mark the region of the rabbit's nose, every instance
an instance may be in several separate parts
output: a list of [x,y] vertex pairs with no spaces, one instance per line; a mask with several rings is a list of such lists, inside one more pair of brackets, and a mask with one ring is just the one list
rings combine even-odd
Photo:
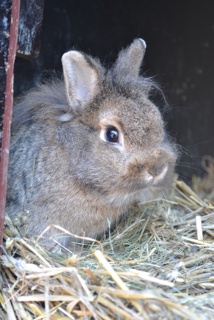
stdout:
[[160,165],[155,165],[151,167],[148,169],[148,173],[152,176],[154,180],[158,181],[163,179],[167,173],[168,169],[168,164],[164,164]]

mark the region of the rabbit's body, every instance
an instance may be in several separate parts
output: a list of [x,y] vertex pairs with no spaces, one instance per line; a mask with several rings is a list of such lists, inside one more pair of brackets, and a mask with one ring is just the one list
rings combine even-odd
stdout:
[[[15,106],[10,157],[10,162],[8,182],[8,201],[7,211],[12,217],[29,209],[26,229],[29,235],[39,235],[47,226],[52,224],[59,225],[76,235],[94,237],[103,232],[136,202],[143,202],[157,192],[171,184],[176,156],[173,146],[167,141],[162,118],[159,111],[149,99],[150,81],[138,75],[145,49],[144,43],[139,39],[134,41],[128,49],[121,52],[115,64],[110,71],[106,71],[97,60],[76,51],[71,51],[65,54],[62,59],[65,83],[61,81],[56,81],[51,84],[43,85],[31,92]],[[53,235],[60,231],[52,228],[48,235]],[[64,245],[69,246],[68,240],[60,240]]]

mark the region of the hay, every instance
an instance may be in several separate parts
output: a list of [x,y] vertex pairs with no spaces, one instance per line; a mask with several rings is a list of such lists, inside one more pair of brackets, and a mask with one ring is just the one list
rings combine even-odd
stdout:
[[[6,222],[2,260],[0,299],[0,319],[38,319],[60,320],[67,319],[99,319],[103,320],[122,319],[214,319],[214,204],[211,199],[205,200],[181,181],[177,181],[175,187],[176,191],[171,201],[161,199],[144,204],[131,216],[123,220],[114,232],[100,242],[87,242],[78,254],[69,253],[55,254],[48,252],[34,240],[19,237],[19,233],[7,216]],[[193,183],[200,189],[204,181],[199,179]],[[214,187],[209,189],[213,192]]]

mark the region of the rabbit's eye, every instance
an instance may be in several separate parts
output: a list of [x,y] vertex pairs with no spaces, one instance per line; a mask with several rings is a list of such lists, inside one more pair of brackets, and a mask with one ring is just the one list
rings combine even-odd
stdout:
[[119,140],[119,131],[114,127],[108,127],[106,130],[105,137],[106,135],[106,140],[109,142],[113,143],[117,143]]
[[115,126],[107,125],[108,126],[104,126],[100,131],[100,133],[99,135],[101,140],[107,143],[113,144],[114,146],[115,147],[120,149],[123,148],[123,144],[124,145],[122,132],[119,131]]

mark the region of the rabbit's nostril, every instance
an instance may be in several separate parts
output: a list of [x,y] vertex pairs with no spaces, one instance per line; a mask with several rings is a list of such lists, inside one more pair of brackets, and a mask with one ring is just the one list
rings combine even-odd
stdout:
[[164,177],[166,174],[168,170],[168,165],[165,164],[161,166],[155,166],[149,169],[148,171],[156,180],[159,179],[157,180],[164,178]]

